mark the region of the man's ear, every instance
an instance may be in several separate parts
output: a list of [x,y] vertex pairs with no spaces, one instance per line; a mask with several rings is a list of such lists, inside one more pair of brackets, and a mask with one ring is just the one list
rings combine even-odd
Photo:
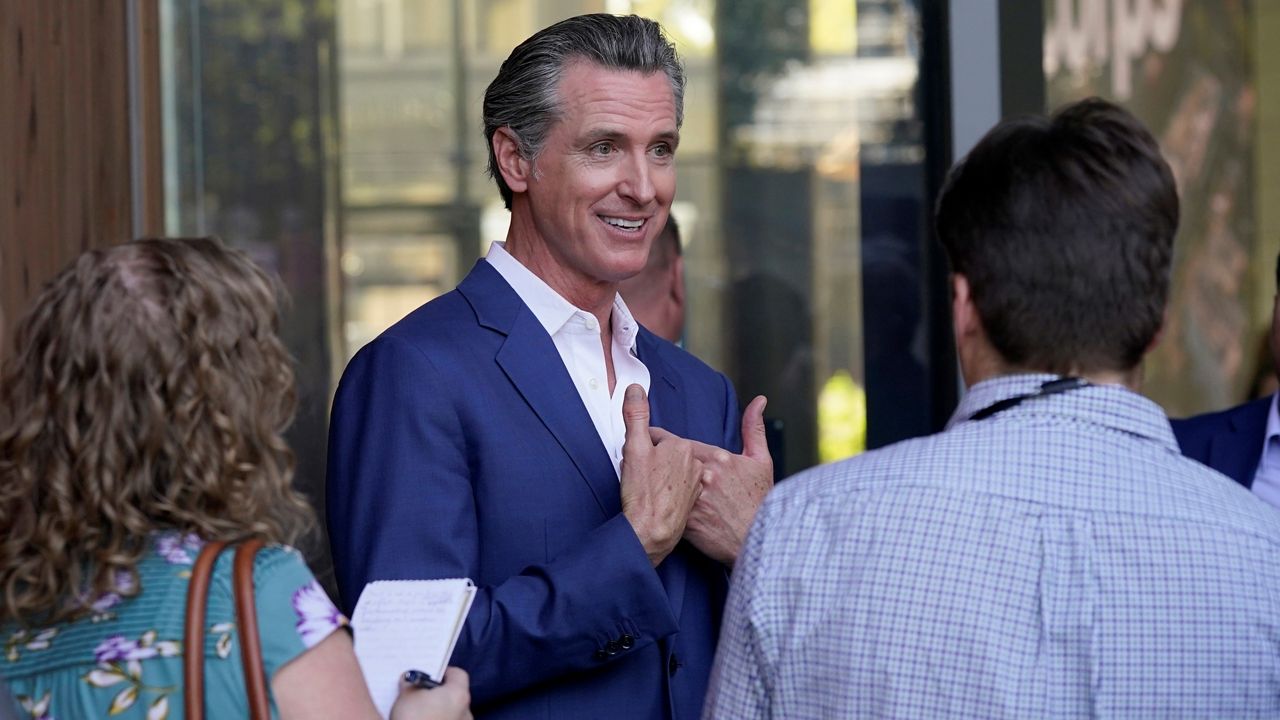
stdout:
[[492,138],[493,149],[499,170],[508,187],[515,193],[521,193],[526,191],[532,175],[532,162],[521,155],[520,145],[514,132],[508,127],[501,127],[496,130]]
[[953,273],[951,277],[952,293],[953,329],[957,339],[970,336],[980,329],[981,325],[972,297],[967,277],[958,273]]
[[1143,352],[1144,357],[1152,351],[1159,343],[1163,338],[1164,333],[1168,323],[1168,317],[1169,309],[1167,303],[1162,313],[1160,326],[1159,326],[1146,347]]

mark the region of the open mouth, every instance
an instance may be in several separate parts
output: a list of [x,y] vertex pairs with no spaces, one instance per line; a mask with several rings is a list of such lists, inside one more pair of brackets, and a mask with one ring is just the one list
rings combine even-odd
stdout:
[[640,230],[644,225],[646,221],[644,218],[633,219],[605,216],[599,216],[604,223],[627,232],[634,232]]

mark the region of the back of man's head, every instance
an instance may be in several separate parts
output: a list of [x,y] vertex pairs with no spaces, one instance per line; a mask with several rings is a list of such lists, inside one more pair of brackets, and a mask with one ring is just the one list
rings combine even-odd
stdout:
[[950,172],[940,196],[936,214],[937,230],[954,272],[965,277],[988,340],[1007,365],[1020,369],[1064,374],[1130,370],[1137,365],[1159,331],[1168,294],[1172,246],[1178,223],[1179,203],[1173,176],[1154,138],[1136,118],[1119,106],[1094,98],[1068,105],[1049,118],[1029,117],[1000,123]]

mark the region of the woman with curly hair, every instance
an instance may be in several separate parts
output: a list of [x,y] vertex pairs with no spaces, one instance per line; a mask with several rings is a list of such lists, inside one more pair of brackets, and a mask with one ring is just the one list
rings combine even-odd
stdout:
[[[256,557],[253,574],[263,659],[274,708],[282,718],[378,717],[361,675],[343,619],[296,552],[289,548],[313,523],[311,509],[291,484],[293,457],[282,436],[294,413],[295,393],[290,359],[278,336],[276,287],[247,257],[213,239],[148,239],[87,253],[52,281],[17,327],[15,349],[0,374],[0,668],[23,711],[35,718],[139,717],[172,719],[182,714],[182,638],[190,566],[205,543],[255,536],[270,542]],[[208,603],[205,675],[207,714],[214,718],[248,716],[230,589],[231,553],[224,553],[214,565]],[[400,693],[392,717],[469,718],[466,675],[453,669],[444,688]]]

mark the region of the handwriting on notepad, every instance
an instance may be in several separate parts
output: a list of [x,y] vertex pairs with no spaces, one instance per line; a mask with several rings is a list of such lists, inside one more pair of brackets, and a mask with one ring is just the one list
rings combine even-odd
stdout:
[[387,716],[398,692],[398,679],[405,670],[418,669],[437,680],[441,679],[475,593],[475,587],[468,579],[443,580],[377,581],[366,586],[359,599],[352,620],[355,637],[355,651],[371,694],[380,712]]
[[400,622],[424,615],[430,616],[443,611],[457,609],[458,589],[454,587],[423,587],[411,585],[389,585],[385,588],[380,586],[371,602],[367,603],[363,617],[364,622],[376,625]]

